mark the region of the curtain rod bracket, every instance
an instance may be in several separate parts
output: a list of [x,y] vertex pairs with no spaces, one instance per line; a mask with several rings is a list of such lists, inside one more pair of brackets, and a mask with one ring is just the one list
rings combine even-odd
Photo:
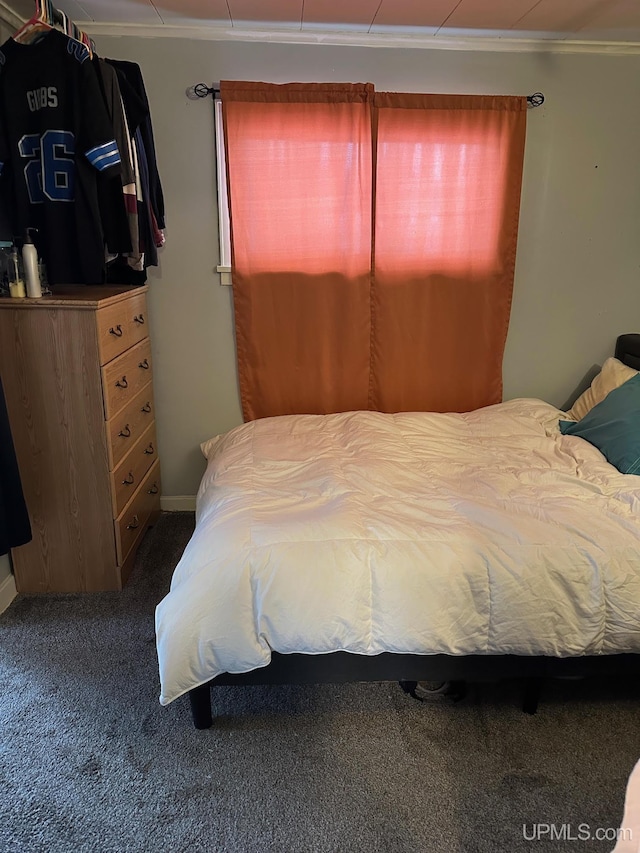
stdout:
[[203,83],[199,83],[186,89],[186,94],[189,99],[194,100],[207,97],[208,95],[212,95],[215,97],[219,93],[220,89],[213,87],[209,87]]

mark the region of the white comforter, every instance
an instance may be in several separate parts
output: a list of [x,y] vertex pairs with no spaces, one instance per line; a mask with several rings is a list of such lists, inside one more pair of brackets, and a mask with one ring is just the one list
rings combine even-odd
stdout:
[[271,651],[321,653],[343,650],[372,656],[383,651],[428,654],[508,654],[566,656],[640,651],[640,476],[619,474],[587,441],[558,433],[560,411],[538,400],[518,399],[466,414],[355,412],[325,416],[290,416],[252,421],[202,445],[209,462],[198,494],[196,530],[174,574],[170,592],[157,607],[156,624],[162,705],[223,672],[241,673],[269,664]]

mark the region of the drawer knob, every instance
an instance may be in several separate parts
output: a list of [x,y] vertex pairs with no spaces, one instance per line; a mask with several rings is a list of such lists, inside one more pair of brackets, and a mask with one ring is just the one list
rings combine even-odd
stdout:
[[126,389],[127,387],[128,389],[128,381],[126,377],[126,375],[124,375],[121,380],[116,381],[115,385],[118,387]]
[[147,494],[153,495],[157,494],[159,490],[157,485],[155,482],[152,487],[148,490]]
[[134,322],[139,323],[137,324],[144,325],[145,323],[145,319],[143,313],[133,317]]
[[119,436],[122,437],[130,437],[131,435],[131,430],[129,424],[126,424],[124,428],[119,432]]
[[153,455],[155,451],[154,447],[152,442],[150,442],[148,446],[144,451],[144,454],[151,455]]
[[139,519],[137,514],[136,513],[133,517],[132,521],[127,525],[127,529],[135,529],[140,526],[138,525],[140,524]]
[[133,472],[129,472],[128,476],[122,481],[123,486],[124,485],[131,485],[135,482],[135,478]]
[[148,402],[142,407],[141,411],[145,413],[150,413],[151,411],[151,406],[150,402]]
[[146,358],[141,362],[139,363],[139,367],[143,369],[148,370],[150,367],[150,365],[147,358]]
[[113,335],[117,337],[121,337],[123,334],[123,332],[121,324],[119,324],[114,327],[109,328],[109,334]]

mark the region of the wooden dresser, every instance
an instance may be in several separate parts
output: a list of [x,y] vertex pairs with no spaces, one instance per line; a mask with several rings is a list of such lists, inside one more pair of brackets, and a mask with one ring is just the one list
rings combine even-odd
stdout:
[[11,551],[18,592],[89,592],[121,589],[130,573],[138,546],[147,528],[157,519],[160,507],[160,471],[156,443],[150,343],[146,301],[147,287],[108,286],[56,287],[54,295],[35,299],[0,298],[0,369],[33,537],[32,542]]

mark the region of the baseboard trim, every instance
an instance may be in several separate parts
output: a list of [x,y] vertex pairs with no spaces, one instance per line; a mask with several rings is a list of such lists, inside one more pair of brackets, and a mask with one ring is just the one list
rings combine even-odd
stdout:
[[161,509],[164,511],[195,511],[196,507],[196,495],[184,495],[182,496],[161,496]]
[[7,609],[17,595],[17,591],[14,577],[12,573],[0,583],[0,613]]

